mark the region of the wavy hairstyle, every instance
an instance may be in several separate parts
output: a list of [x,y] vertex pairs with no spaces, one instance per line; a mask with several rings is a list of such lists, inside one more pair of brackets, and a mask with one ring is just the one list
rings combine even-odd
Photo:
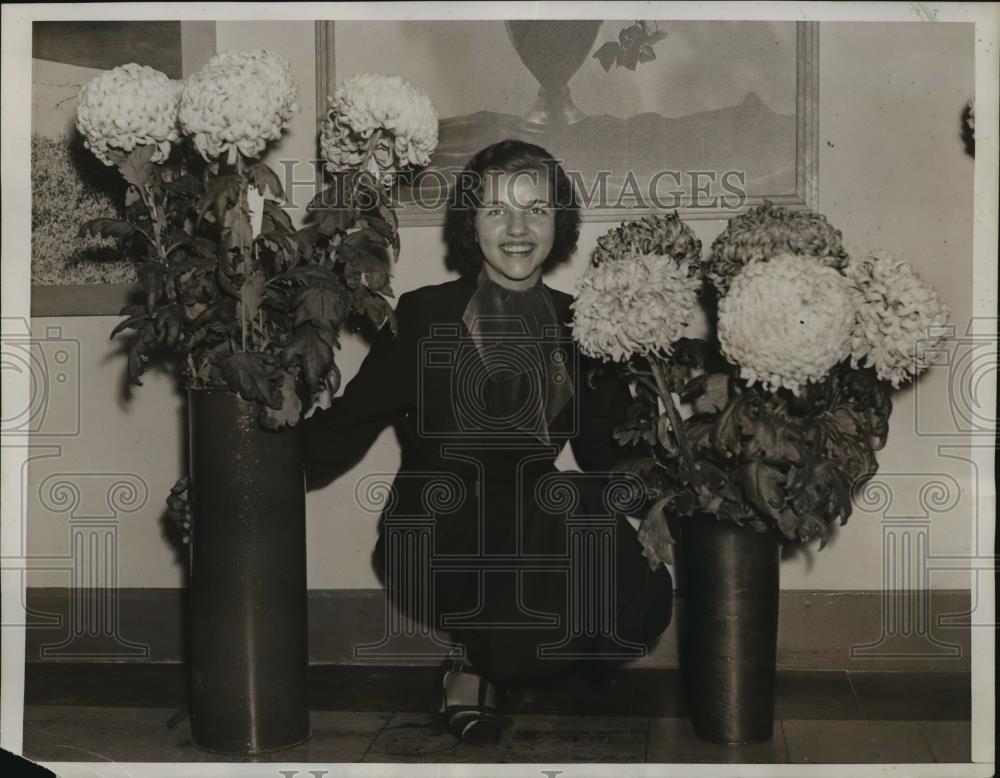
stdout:
[[450,196],[445,224],[445,239],[448,249],[448,265],[464,274],[478,273],[484,259],[478,241],[475,225],[476,211],[482,205],[483,185],[489,172],[512,174],[527,170],[549,175],[550,198],[555,208],[555,233],[553,247],[543,265],[543,272],[547,272],[570,257],[576,249],[580,226],[579,203],[575,188],[559,162],[544,148],[518,140],[505,140],[484,148],[472,157],[457,179]]

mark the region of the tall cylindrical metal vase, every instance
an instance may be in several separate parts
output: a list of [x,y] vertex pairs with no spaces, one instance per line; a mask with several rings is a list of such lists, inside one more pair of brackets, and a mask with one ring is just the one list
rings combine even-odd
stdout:
[[257,424],[257,405],[222,390],[189,391],[190,469],[194,512],[191,551],[190,606],[191,719],[193,740],[200,748],[223,753],[250,755],[281,749],[306,740],[310,733],[306,683],[308,659],[306,605],[305,491],[299,427],[268,433]]
[[707,741],[735,745],[769,740],[773,731],[780,558],[780,548],[773,533],[756,533],[752,528],[708,515],[691,517],[683,526],[681,549],[683,568],[682,672],[687,689],[693,726],[697,735]]

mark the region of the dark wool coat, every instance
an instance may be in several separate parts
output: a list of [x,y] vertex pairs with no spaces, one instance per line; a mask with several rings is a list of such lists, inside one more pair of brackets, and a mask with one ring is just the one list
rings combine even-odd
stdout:
[[[380,522],[380,535],[373,558],[393,603],[415,620],[442,630],[467,646],[471,663],[496,682],[532,680],[563,670],[574,661],[599,655],[614,663],[641,655],[648,643],[665,629],[671,617],[672,582],[666,568],[650,572],[631,524],[610,507],[608,472],[628,453],[613,437],[614,428],[624,420],[631,399],[627,387],[608,374],[589,387],[585,373],[597,363],[578,353],[570,335],[571,296],[547,287],[558,319],[575,392],[550,425],[550,444],[485,418],[482,397],[486,373],[462,317],[478,283],[469,276],[401,294],[396,310],[399,331],[394,340],[385,326],[377,336],[357,375],[328,409],[317,412],[305,422],[305,457],[310,485],[329,482],[358,462],[386,424],[394,423],[401,443],[401,464]],[[553,463],[567,440],[583,473],[558,471]],[[522,346],[531,350],[531,337]]]

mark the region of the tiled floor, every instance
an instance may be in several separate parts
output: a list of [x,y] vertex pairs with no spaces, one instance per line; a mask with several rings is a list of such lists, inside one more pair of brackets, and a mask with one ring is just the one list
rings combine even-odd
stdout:
[[[244,761],[311,762],[418,762],[793,763],[889,763],[966,762],[970,759],[969,676],[961,674],[865,674],[838,672],[779,673],[774,734],[770,741],[738,748],[712,745],[694,736],[675,671],[626,670],[599,688],[580,681],[559,682],[539,691],[507,693],[500,703],[508,724],[499,747],[479,748],[458,743],[427,710],[432,668],[369,668],[334,666],[310,669],[312,738],[298,747]],[[171,665],[88,666],[40,663],[26,672],[24,755],[37,761],[87,761],[91,760],[189,762],[241,760],[202,751],[192,744],[186,711],[184,669]]]

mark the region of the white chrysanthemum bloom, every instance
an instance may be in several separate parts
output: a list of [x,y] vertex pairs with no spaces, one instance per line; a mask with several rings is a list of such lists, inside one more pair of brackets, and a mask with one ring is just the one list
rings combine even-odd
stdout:
[[718,333],[722,353],[740,368],[740,375],[752,385],[758,382],[771,391],[784,387],[797,395],[804,384],[822,380],[833,366],[849,355],[854,314],[849,284],[845,277],[816,257],[782,254],[765,261],[753,261],[732,278],[728,292],[719,302]]
[[83,86],[79,94],[76,125],[84,140],[84,145],[106,165],[111,166],[121,161],[122,157],[137,147],[151,145],[156,147],[152,157],[153,162],[163,162],[169,157],[171,144],[179,139],[177,124],[180,83],[169,78],[165,74],[150,67],[130,63],[102,73]]
[[950,309],[940,299],[935,289],[918,275],[909,264],[884,251],[877,251],[863,259],[852,261],[848,269],[856,316],[851,347],[852,364],[873,367],[880,379],[890,381],[894,388],[914,377],[930,365],[928,354],[944,339],[944,325],[949,321]]
[[[367,171],[387,184],[391,183],[395,173],[405,169],[427,165],[438,141],[438,114],[426,93],[397,76],[363,73],[351,77],[337,87],[326,119],[322,122],[320,138],[321,151],[328,171],[335,172],[364,166]],[[370,153],[368,149],[377,130],[378,136]]]
[[574,311],[573,335],[583,353],[602,360],[625,361],[635,355],[670,355],[673,346],[696,316],[700,278],[690,274],[690,262],[652,255],[624,258],[589,266],[580,279],[572,307]]
[[248,52],[223,52],[213,57],[205,67],[185,81],[181,95],[179,120],[185,134],[192,136],[194,144],[205,159],[210,160],[226,152],[230,164],[235,163],[237,152],[250,159],[258,157],[264,150],[268,142],[279,139],[297,110],[298,86],[293,77],[291,66],[283,56],[262,49]]

